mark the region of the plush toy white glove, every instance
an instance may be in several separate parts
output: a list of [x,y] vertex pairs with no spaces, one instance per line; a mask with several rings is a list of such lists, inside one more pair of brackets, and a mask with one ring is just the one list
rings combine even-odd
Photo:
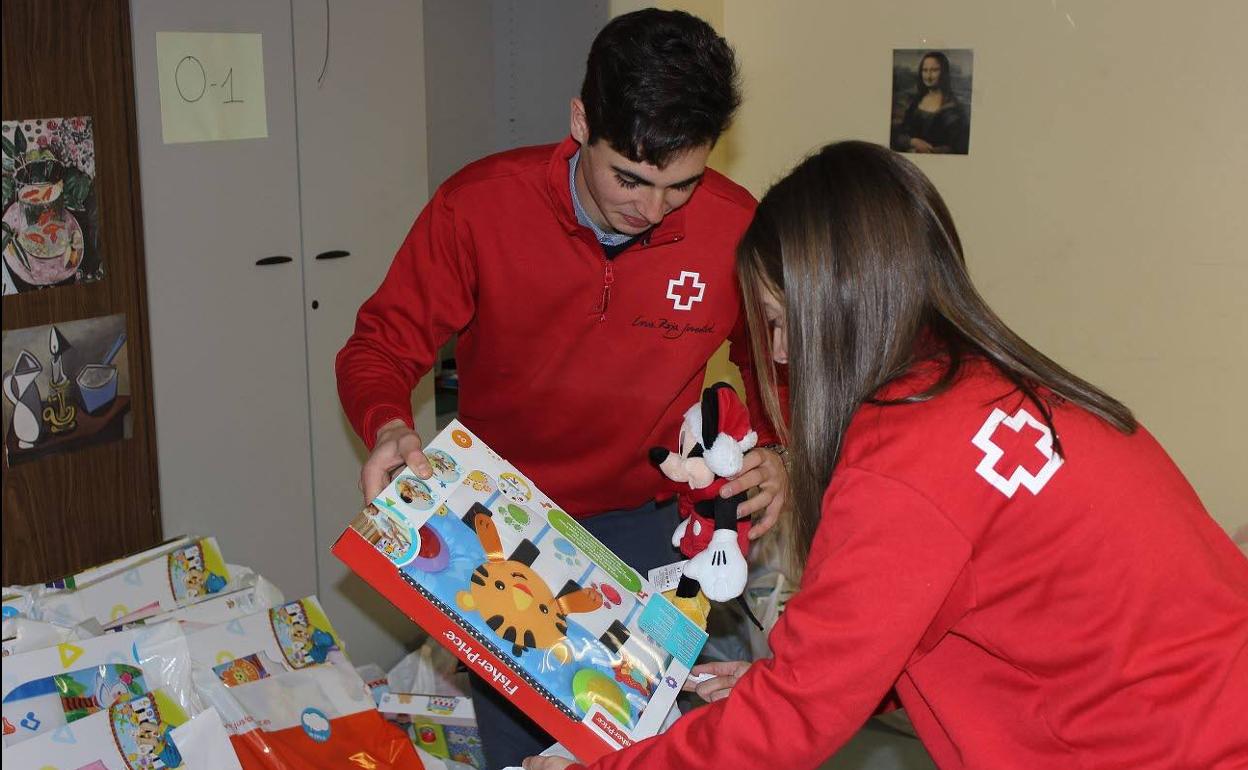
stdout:
[[744,591],[748,575],[748,565],[739,547],[736,529],[719,529],[714,532],[706,549],[691,558],[684,569],[684,574],[697,581],[703,593],[710,599],[717,602],[726,602],[740,595]]
[[689,525],[690,518],[684,518],[675,530],[672,539],[672,544],[674,548],[679,548]]

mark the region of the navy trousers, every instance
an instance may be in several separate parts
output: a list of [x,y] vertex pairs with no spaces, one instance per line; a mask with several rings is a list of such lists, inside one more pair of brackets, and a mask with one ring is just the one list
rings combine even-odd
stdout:
[[[671,545],[671,536],[679,521],[674,500],[660,505],[651,502],[637,509],[604,513],[581,521],[582,525],[601,542],[644,577],[651,569],[683,558]],[[538,754],[556,741],[551,737],[483,679],[473,674],[471,680],[474,709],[489,770],[519,765],[525,757]]]

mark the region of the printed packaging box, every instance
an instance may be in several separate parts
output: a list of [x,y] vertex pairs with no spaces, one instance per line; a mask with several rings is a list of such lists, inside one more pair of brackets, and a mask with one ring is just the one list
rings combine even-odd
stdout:
[[402,715],[410,720],[408,727],[414,745],[436,757],[452,760],[486,770],[484,754],[471,699],[466,697],[391,693],[387,692],[381,696],[378,708],[384,716]]
[[658,732],[707,637],[643,578],[594,538],[523,475],[456,420],[428,445],[426,453],[436,473],[426,482],[405,469],[354,520],[332,549],[344,562],[581,759],[588,761]]
[[170,552],[184,547],[196,539],[189,536],[182,536],[167,540],[156,546],[126,555],[120,558],[89,568],[78,573],[45,583],[43,587],[49,591],[62,590],[72,590],[135,567],[141,564],[166,555]]
[[86,584],[75,581],[76,589],[57,592],[38,598],[35,603],[40,619],[63,625],[73,625],[91,618],[104,625],[136,620],[166,612],[197,602],[226,590],[230,584],[231,574],[213,537],[183,543],[169,551]]
[[[177,621],[185,631],[189,633],[269,609],[284,602],[283,594],[277,587],[261,576],[253,574],[240,581],[242,587],[184,607],[128,623],[123,620],[109,626],[106,630],[123,629],[139,625],[152,625],[170,620]],[[237,567],[230,572],[239,571]]]
[[343,646],[315,596],[310,596],[186,634],[186,643],[193,663],[204,668],[211,668],[228,686],[259,680],[277,672],[295,670],[326,662],[333,653],[340,653]]
[[[34,617],[36,604],[40,598],[66,590],[71,591],[162,556],[191,542],[192,538],[184,536],[166,541],[155,547],[136,552],[112,561],[40,585],[18,586],[6,586],[3,590],[3,601],[2,616],[6,620],[16,617]],[[64,617],[62,625],[69,625],[69,619]]]

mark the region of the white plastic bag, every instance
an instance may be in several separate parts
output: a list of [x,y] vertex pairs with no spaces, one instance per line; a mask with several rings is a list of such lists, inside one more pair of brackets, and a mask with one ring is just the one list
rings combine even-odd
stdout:
[[190,680],[190,657],[185,638],[176,624],[167,624],[58,644],[52,647],[6,657],[0,681],[0,694],[3,698],[4,746],[13,746],[37,735],[55,730],[149,691],[162,690],[187,714],[198,713],[200,706],[194,695]]
[[192,675],[200,697],[220,712],[244,770],[308,770],[312,768],[349,768],[358,764],[353,757],[367,757],[373,770],[420,770],[416,751],[403,731],[380,716],[363,681],[345,658],[333,662],[265,675],[258,679],[230,685],[209,669],[196,666]]
[[50,647],[61,643],[89,638],[97,634],[98,624],[65,627],[21,616],[15,616],[3,620],[3,640],[0,644],[0,650],[5,657],[12,655]]
[[48,760],[54,760],[61,768],[89,768],[93,770],[127,770],[140,767],[177,767],[181,770],[242,770],[218,712],[210,708],[189,719],[166,693],[158,691],[116,705],[4,750],[4,770],[40,770],[51,767]]
[[457,672],[458,659],[430,637],[418,648],[407,655],[389,671],[387,676],[389,691],[403,693],[417,693],[435,695],[468,696],[470,688],[468,674],[464,672]]

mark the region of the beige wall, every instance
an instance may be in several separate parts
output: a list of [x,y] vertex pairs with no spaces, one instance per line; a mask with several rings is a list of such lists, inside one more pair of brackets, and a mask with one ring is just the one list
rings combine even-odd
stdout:
[[[1214,0],[1177,3],[1159,0],[950,0],[946,2],[727,0],[666,4],[706,14],[735,46],[744,72],[745,102],[718,166],[757,194],[813,147],[847,137],[887,142],[892,48],[974,48],[975,58],[971,154],[967,157],[917,157],[953,209],[977,284],[1006,321],[1053,357],[1123,399],[1171,452],[1217,520],[1230,530],[1248,524],[1248,417],[1242,404],[1248,385],[1248,89],[1241,43],[1248,26],[1248,1]],[[612,2],[616,14],[642,4]]]

